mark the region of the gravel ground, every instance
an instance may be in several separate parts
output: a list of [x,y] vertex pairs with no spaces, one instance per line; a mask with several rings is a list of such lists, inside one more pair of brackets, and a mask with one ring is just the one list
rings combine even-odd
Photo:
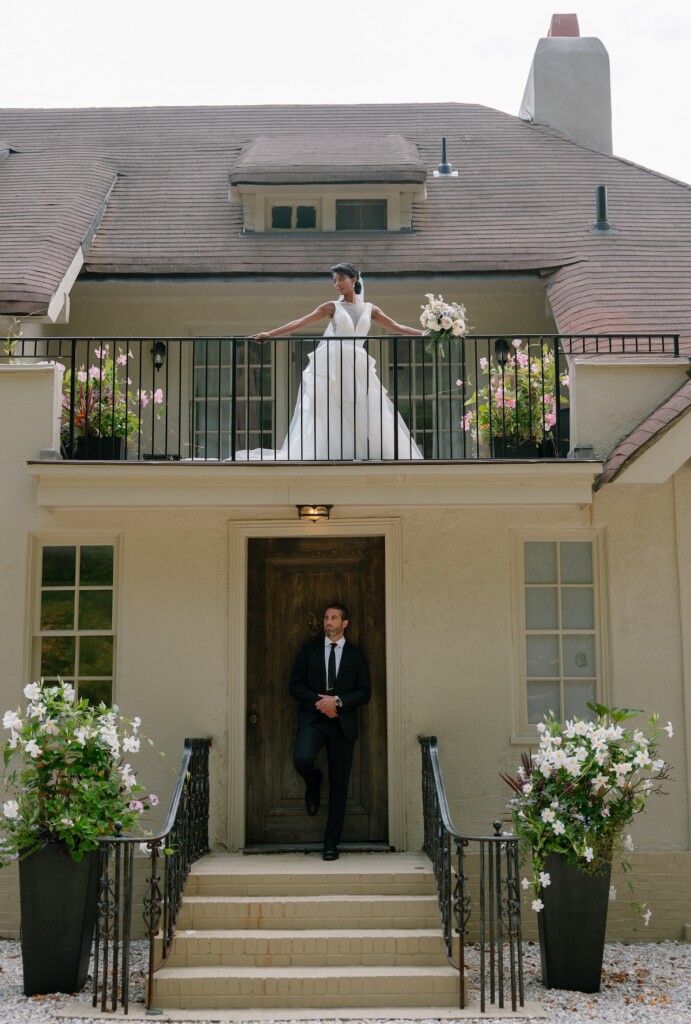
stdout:
[[[539,946],[527,942],[524,947],[524,965],[527,1000],[541,1002],[549,1024],[579,1024],[584,1021],[606,1024],[691,1024],[691,945],[679,942],[668,942],[658,944],[608,945],[605,951],[602,992],[592,995],[544,989],[540,981]],[[26,998],[22,992],[21,956],[18,942],[0,941],[0,1024],[84,1024],[84,1018],[57,1016],[75,998],[57,995]],[[143,944],[135,944],[132,978],[132,1005],[142,1002],[144,950]],[[470,963],[471,999],[479,998],[472,988],[473,966],[471,951]],[[85,992],[77,998],[89,1006],[92,997]],[[387,1018],[387,1024],[393,1024],[394,1018]],[[323,1021],[333,1021],[325,1014]],[[192,1024],[206,1024],[197,1019]],[[488,1017],[471,1019],[478,1022]]]

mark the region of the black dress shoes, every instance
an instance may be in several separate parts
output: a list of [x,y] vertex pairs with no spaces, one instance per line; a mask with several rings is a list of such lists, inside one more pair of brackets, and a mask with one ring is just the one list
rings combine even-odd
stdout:
[[320,796],[321,772],[317,772],[316,784],[308,785],[305,794],[305,804],[308,815],[314,816],[318,813],[320,805]]
[[339,859],[339,851],[337,847],[325,847],[323,851],[323,861],[334,861]]

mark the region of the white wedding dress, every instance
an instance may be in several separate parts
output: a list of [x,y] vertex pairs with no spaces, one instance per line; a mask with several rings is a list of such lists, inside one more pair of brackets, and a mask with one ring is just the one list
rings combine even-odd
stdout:
[[308,357],[287,436],[279,450],[261,448],[236,452],[236,461],[251,460],[402,460],[423,459],[422,454],[377,376],[375,361],[364,349],[364,341],[370,329],[372,303],[347,304],[337,300],[333,318],[316,348]]

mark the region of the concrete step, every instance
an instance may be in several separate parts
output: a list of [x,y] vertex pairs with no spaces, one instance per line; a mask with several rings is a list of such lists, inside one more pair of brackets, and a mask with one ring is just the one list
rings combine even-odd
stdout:
[[210,968],[216,966],[278,967],[383,966],[445,966],[447,962],[441,932],[437,929],[305,929],[299,932],[289,930],[255,929],[178,931],[167,967],[181,967]]
[[302,1008],[422,1006],[458,1006],[458,973],[450,967],[383,967],[369,966],[333,967],[311,967],[307,973],[303,967],[271,968],[244,968],[223,966],[210,968],[164,968],[156,974],[155,1008],[206,1009],[239,1009]]
[[436,896],[387,896],[353,895],[242,897],[210,897],[185,895],[177,930],[246,929],[266,929],[287,928],[299,930],[305,929],[342,928],[428,928],[439,927],[439,912]]

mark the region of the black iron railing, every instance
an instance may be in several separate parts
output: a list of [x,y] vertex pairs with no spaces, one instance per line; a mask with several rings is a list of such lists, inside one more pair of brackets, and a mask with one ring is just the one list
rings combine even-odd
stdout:
[[[444,942],[449,961],[460,973],[460,1009],[466,1007],[466,946],[472,926],[479,945],[480,967],[480,1012],[486,1012],[487,993],[491,1004],[504,1008],[506,990],[508,986],[512,1012],[524,1006],[518,838],[499,834],[501,822],[494,822],[495,835],[489,836],[469,836],[460,834],[451,822],[440,765],[436,737],[420,736],[419,740],[422,751],[422,788],[424,823],[424,851],[433,862]],[[470,879],[469,855],[476,852],[478,860],[473,883]]]
[[99,908],[94,945],[93,1007],[100,1006],[101,1012],[116,1012],[119,1003],[124,1013],[128,1013],[130,997],[130,951],[135,903],[135,850],[141,848],[149,858],[142,909],[146,937],[149,943],[148,971],[145,998],[147,1008],[152,1004],[154,972],[164,964],[170,952],[185,885],[191,865],[209,850],[208,832],[209,786],[208,758],[211,741],[207,739],[186,739],[184,750],[166,823],[161,831],[142,842],[142,837],[118,835],[100,841],[100,875]]
[[63,386],[62,453],[65,459],[261,462],[310,461],[468,460],[508,458],[566,458],[570,450],[568,357],[580,354],[629,356],[638,354],[679,355],[679,335],[612,335],[574,336],[523,335],[517,339],[483,335],[453,340],[442,351],[428,352],[426,339],[397,336],[374,337],[363,343],[338,337],[324,344],[314,336],[276,339],[264,344],[240,337],[19,339],[5,359],[61,362],[67,369]]

